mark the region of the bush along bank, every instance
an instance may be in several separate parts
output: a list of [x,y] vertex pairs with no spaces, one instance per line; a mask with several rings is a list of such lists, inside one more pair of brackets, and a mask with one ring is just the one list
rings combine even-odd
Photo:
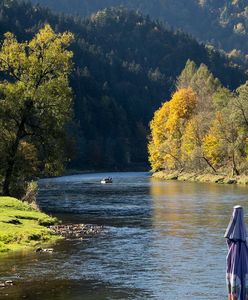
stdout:
[[180,172],[158,171],[160,172],[156,172],[151,175],[155,178],[162,180],[177,180],[181,181],[202,182],[211,183],[226,184],[235,184],[248,185],[248,175],[233,176],[229,176],[225,174],[221,174],[201,173],[192,173]]
[[33,249],[35,246],[53,243],[62,238],[49,228],[47,227],[58,223],[57,218],[51,217],[46,214],[41,212],[34,208],[30,205],[26,203],[11,197],[0,197],[0,253],[16,250],[26,250]]

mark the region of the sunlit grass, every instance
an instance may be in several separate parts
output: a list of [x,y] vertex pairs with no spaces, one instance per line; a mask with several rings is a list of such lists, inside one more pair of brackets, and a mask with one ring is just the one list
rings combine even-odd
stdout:
[[58,220],[43,213],[36,210],[29,205],[18,200],[14,198],[8,197],[0,197],[0,252],[6,252],[12,250],[19,250],[27,248],[31,248],[35,246],[35,245],[53,242],[60,238],[50,231],[50,229],[44,226],[56,224]]

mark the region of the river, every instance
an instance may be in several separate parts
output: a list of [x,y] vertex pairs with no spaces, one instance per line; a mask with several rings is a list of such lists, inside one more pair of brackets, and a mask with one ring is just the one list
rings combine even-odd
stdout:
[[[82,300],[125,299],[193,300],[226,299],[225,272],[225,258],[227,250],[223,235],[230,218],[233,206],[237,204],[243,205],[247,216],[248,208],[248,188],[232,185],[223,185],[172,181],[164,182],[152,179],[148,173],[115,173],[99,174],[87,174],[40,180],[38,200],[42,209],[57,216],[65,223],[87,223],[103,225],[104,229],[100,235],[85,240],[63,241],[54,245],[54,253],[20,253],[5,255],[0,261],[0,277],[14,280],[16,284],[12,287],[0,291],[0,299]],[[113,184],[100,185],[100,179],[107,175],[113,177]]]

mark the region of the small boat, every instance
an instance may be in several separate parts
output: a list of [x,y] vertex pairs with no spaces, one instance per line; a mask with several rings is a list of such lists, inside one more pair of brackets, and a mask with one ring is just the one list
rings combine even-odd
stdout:
[[106,177],[108,178],[104,178],[101,180],[101,184],[108,184],[113,182],[113,179],[110,177]]

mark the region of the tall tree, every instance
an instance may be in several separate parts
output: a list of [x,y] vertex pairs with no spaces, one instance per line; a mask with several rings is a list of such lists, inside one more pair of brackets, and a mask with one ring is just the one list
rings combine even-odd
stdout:
[[153,170],[157,170],[165,168],[173,169],[174,168],[183,168],[181,149],[182,137],[184,128],[191,117],[196,107],[196,93],[190,88],[184,88],[174,93],[171,100],[169,102],[165,102],[161,108],[156,112],[150,125],[151,131],[151,139],[148,148],[150,156],[150,160]]
[[16,187],[16,182],[23,184],[26,179],[43,172],[53,174],[61,169],[63,157],[64,126],[71,116],[72,93],[69,84],[68,77],[72,67],[71,59],[73,54],[66,49],[73,39],[73,35],[68,32],[56,34],[49,25],[45,25],[30,42],[23,42],[19,43],[13,34],[6,33],[0,49],[0,70],[5,78],[0,84],[0,127],[1,167],[0,171],[3,178],[3,194],[8,195],[13,194]]

